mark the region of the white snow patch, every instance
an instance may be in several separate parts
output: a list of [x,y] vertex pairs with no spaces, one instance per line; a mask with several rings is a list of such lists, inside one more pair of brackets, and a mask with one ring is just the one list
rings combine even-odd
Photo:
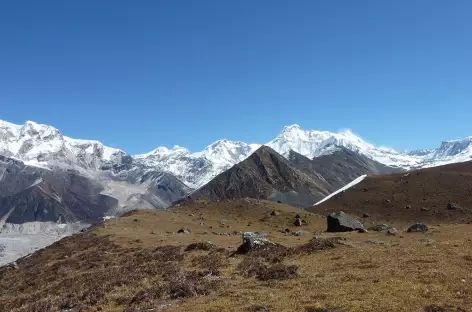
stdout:
[[42,178],[39,178],[28,187],[31,188],[41,183],[43,180]]
[[359,183],[366,178],[367,175],[362,175],[351,182],[347,184],[343,187],[332,193],[324,198],[320,201],[314,204],[314,206],[318,205],[326,201],[337,194],[343,191],[348,189],[353,186]]

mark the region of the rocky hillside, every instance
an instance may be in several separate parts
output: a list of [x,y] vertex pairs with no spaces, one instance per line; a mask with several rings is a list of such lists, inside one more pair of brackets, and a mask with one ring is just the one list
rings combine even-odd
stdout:
[[305,171],[310,170],[311,172],[315,172],[325,180],[331,187],[331,191],[337,190],[360,176],[366,174],[384,174],[402,170],[384,165],[365,156],[356,152],[350,150],[344,147],[332,147],[332,153],[313,158],[308,164],[306,161],[301,160],[303,156],[292,152],[289,157],[290,162],[295,165],[305,167]]
[[11,223],[19,223],[37,221],[71,222],[78,221],[95,221],[101,218],[106,212],[117,205],[118,201],[112,197],[101,194],[103,187],[97,182],[71,170],[64,170],[57,168],[53,171],[24,165],[24,163],[6,157],[0,156],[0,220]]

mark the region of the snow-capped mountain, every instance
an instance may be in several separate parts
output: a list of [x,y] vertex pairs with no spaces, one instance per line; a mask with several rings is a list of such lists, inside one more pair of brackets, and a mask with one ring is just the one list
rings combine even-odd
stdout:
[[136,163],[142,164],[149,167],[154,167],[167,172],[171,173],[183,181],[188,185],[195,188],[201,186],[209,181],[218,174],[226,170],[245,159],[255,151],[260,145],[254,144],[248,144],[241,142],[234,142],[226,140],[220,140],[208,146],[202,152],[192,153],[183,147],[177,146],[170,150],[164,147],[159,147],[149,153],[134,156]]
[[29,120],[23,125],[17,125],[0,120],[0,154],[11,157],[13,157],[23,160],[26,164],[39,166],[54,163],[78,166],[87,169],[97,169],[105,163],[120,163],[128,155],[121,150],[105,146],[98,141],[73,139],[62,135],[57,128],[46,125],[38,124]]
[[[116,175],[135,175],[135,171],[143,173],[154,170],[170,173],[191,188],[196,188],[205,184],[217,175],[250,156],[261,145],[225,140],[218,140],[199,152],[192,152],[178,145],[171,149],[159,147],[148,153],[132,156],[121,150],[105,146],[98,141],[73,139],[62,135],[58,130],[50,126],[42,125],[29,121],[20,126],[0,120],[0,154],[17,158],[30,165],[47,166],[60,164],[93,171],[108,170],[113,166]],[[287,158],[291,150],[309,158],[333,153],[338,146],[357,152],[388,166],[407,169],[433,166],[456,162],[472,160],[472,137],[463,139],[443,142],[438,149],[420,149],[410,152],[399,152],[389,148],[377,147],[367,142],[349,130],[338,132],[303,130],[297,125],[283,127],[282,132],[274,139],[265,144]],[[138,182],[141,177],[136,177]]]
[[389,148],[376,147],[360,138],[349,130],[336,133],[325,131],[307,131],[303,130],[297,125],[293,125],[284,128],[278,137],[266,144],[279,153],[287,157],[291,149],[292,150],[309,158],[316,157],[332,153],[335,146],[341,146],[364,155],[383,164],[394,167],[403,168],[409,168],[418,166],[422,161],[422,157],[401,153]]

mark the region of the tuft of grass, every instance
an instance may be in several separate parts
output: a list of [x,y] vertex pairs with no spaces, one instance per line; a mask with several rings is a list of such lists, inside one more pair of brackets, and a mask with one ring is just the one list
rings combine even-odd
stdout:
[[254,277],[259,280],[263,281],[276,280],[281,280],[293,278],[298,277],[298,266],[294,265],[289,266],[281,263],[277,263],[272,265],[265,264],[262,260],[254,257],[249,257],[245,259],[238,265],[237,270],[247,277]]

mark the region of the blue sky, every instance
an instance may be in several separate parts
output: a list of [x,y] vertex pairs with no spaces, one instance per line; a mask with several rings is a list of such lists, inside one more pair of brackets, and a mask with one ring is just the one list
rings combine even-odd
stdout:
[[299,123],[303,128],[334,131],[349,128],[370,142],[402,149],[437,146],[441,140],[472,136],[472,18],[472,2],[467,0],[440,1],[430,0],[387,1],[311,0],[302,1],[252,0],[230,1],[223,0],[81,1],[23,1],[0,1],[0,119],[18,123],[30,120],[53,125],[70,137],[97,139],[132,153],[146,152],[160,145],[171,146],[178,144],[195,151],[220,138],[263,143],[275,137],[284,125]]

